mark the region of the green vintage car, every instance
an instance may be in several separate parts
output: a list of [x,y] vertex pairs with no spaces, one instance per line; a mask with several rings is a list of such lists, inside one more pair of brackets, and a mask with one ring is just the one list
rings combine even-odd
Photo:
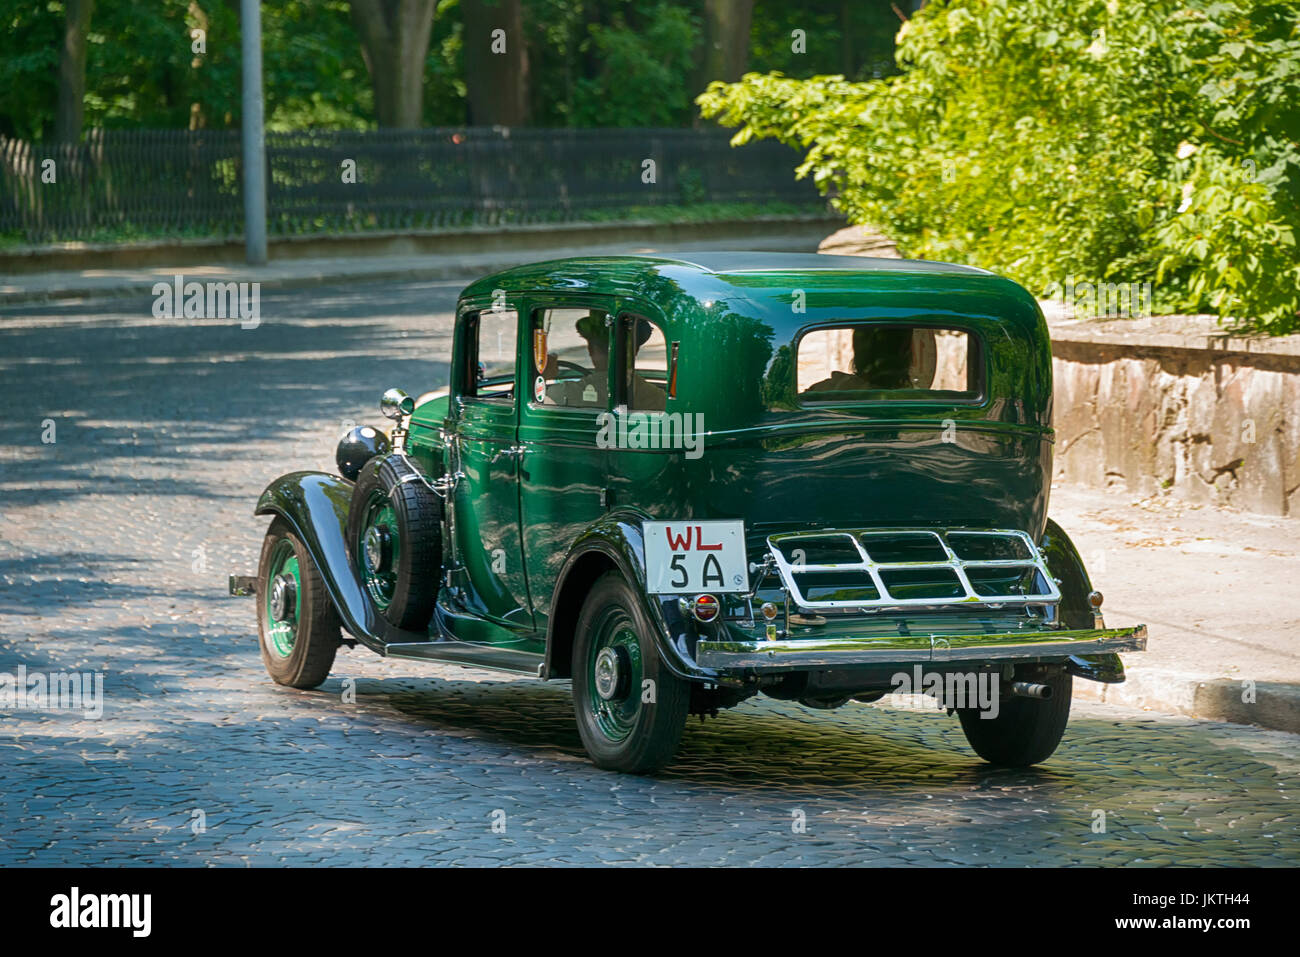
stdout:
[[380,402],[392,432],[360,427],[342,437],[336,474],[296,471],[270,483],[255,510],[272,517],[257,575],[232,579],[232,592],[256,595],[262,658],[275,682],[305,689],[326,680],[340,643],[358,643],[386,657],[458,663],[546,680],[571,679],[580,738],[596,765],[628,772],[650,772],[673,759],[689,714],[710,715],[759,693],[823,709],[900,692],[930,695],[958,717],[973,750],[992,763],[1027,766],[1053,754],[1069,718],[1072,678],[1122,682],[1121,652],[1145,649],[1146,627],[1107,628],[1079,552],[1047,516],[1053,447],[1051,362],[1047,326],[1035,301],[1021,286],[980,269],[929,262],[795,254],[719,253],[558,259],[501,272],[470,284],[458,301],[449,387],[413,398],[394,388]]

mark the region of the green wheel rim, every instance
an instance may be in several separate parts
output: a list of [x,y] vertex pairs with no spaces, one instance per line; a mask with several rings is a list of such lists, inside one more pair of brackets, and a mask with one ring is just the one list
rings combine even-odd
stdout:
[[[364,520],[360,529],[359,541],[355,543],[358,569],[363,585],[377,609],[382,612],[387,610],[393,599],[397,584],[397,570],[401,554],[401,543],[397,516],[387,496],[380,491],[373,492],[367,502]],[[385,554],[377,564],[367,545],[368,538],[376,534],[382,536],[385,543]]]
[[[281,657],[288,657],[293,650],[301,608],[301,578],[298,559],[292,544],[288,539],[280,539],[273,548],[267,578],[264,584],[264,610],[267,634],[273,651]],[[293,579],[294,586],[293,608],[284,620],[276,620],[272,611],[272,587],[275,580],[281,574]]]
[[[617,743],[626,740],[634,729],[641,711],[643,671],[640,640],[632,618],[622,608],[611,608],[596,622],[596,636],[589,650],[586,664],[587,708],[593,723],[609,741]],[[607,701],[598,694],[597,667],[604,649],[610,649],[616,654],[620,671],[616,694]]]

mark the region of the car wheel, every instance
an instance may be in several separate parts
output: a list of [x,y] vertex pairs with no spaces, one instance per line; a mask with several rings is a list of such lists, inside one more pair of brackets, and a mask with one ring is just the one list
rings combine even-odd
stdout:
[[676,753],[685,725],[690,697],[689,683],[671,673],[660,658],[650,625],[632,589],[620,575],[611,571],[596,582],[585,601],[576,626],[572,667],[574,706],[581,739],[592,761],[601,768],[632,773],[647,773],[664,767]]
[[434,609],[441,575],[441,499],[427,487],[403,456],[394,455],[370,460],[358,476],[350,504],[347,525],[347,542],[353,566],[370,601],[389,623],[401,629],[419,631],[426,629]]
[[296,688],[314,688],[325,680],[333,664],[340,639],[340,623],[317,568],[306,548],[284,519],[276,518],[271,524],[264,541],[259,564],[257,599],[261,656],[267,671],[276,683]]
[[1064,669],[1055,669],[1052,674],[1032,679],[1047,685],[1051,690],[1050,698],[1000,697],[998,714],[992,718],[982,718],[979,709],[956,709],[966,738],[975,752],[986,761],[999,766],[1024,767],[1039,763],[1052,755],[1058,746],[1068,722],[1071,704],[1072,678]]

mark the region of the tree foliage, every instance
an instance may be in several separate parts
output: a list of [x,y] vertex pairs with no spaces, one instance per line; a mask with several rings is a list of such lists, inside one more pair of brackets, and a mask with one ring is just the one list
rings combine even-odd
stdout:
[[681,125],[691,119],[689,80],[693,49],[699,41],[699,22],[685,9],[664,2],[646,10],[640,22],[617,15],[609,25],[595,24],[590,27],[590,49],[600,67],[594,76],[580,78],[576,84],[572,118],[576,126],[636,126],[667,127]]
[[[240,112],[240,38],[237,0],[103,0],[95,5],[88,36],[85,109],[85,126],[171,128],[237,126]],[[373,94],[345,0],[285,0],[262,5],[264,77],[268,127],[285,129],[318,126],[361,129],[374,124]],[[64,21],[64,4],[56,0],[35,4],[21,0],[0,0],[0,133],[38,140],[52,133],[57,92],[58,53]],[[204,29],[203,53],[194,52],[194,29]]]
[[1154,282],[1156,306],[1165,311],[1212,311],[1243,326],[1279,333],[1300,329],[1300,263],[1296,243],[1300,209],[1300,7],[1285,0],[932,0],[897,34],[898,75],[855,83],[836,75],[797,80],[778,74],[749,74],[736,84],[713,83],[698,100],[703,114],[739,128],[734,143],[770,136],[807,151],[800,175],[811,175],[852,221],[881,227],[909,255],[977,264],[1012,276],[1040,294],[1066,281]]
[[[688,126],[699,119],[692,100],[709,80],[704,47],[706,4],[743,4],[747,0],[517,0],[523,25],[491,24],[521,34],[528,62],[525,110],[482,110],[489,118],[525,116],[531,124],[549,126]],[[240,121],[239,0],[101,0],[95,4],[88,35],[83,127],[235,127]],[[279,0],[261,5],[267,125],[274,129],[372,129],[389,109],[376,102],[350,0]],[[838,70],[852,77],[871,76],[891,51],[898,18],[891,0],[800,0],[754,0],[748,56],[752,68],[805,76]],[[34,141],[51,137],[55,126],[59,57],[68,0],[0,0],[0,133]],[[471,120],[465,22],[472,6],[462,0],[435,0],[431,36],[423,65],[422,126],[457,125]],[[206,52],[194,53],[190,32],[198,27],[206,30]],[[478,0],[497,19],[516,3]],[[397,64],[396,54],[371,41],[381,66]],[[366,0],[366,9],[398,10],[399,5]],[[404,103],[414,103],[414,91],[405,86]],[[797,50],[791,33],[804,34]],[[507,38],[513,52],[519,37]]]

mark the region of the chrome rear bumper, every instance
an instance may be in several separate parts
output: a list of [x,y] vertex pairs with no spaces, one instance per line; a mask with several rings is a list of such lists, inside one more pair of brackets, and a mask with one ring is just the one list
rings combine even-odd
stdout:
[[764,641],[699,641],[696,659],[700,666],[720,671],[749,669],[780,671],[895,664],[981,662],[1010,660],[1031,661],[1077,656],[1145,650],[1147,636],[1146,626],[1023,633],[952,635],[866,637]]

